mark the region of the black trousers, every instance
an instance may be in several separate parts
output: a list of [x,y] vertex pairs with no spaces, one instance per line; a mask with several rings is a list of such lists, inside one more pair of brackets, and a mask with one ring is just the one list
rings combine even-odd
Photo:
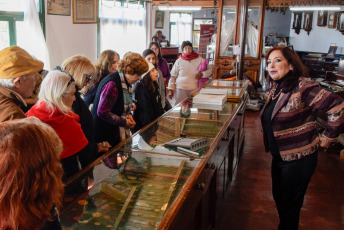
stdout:
[[306,190],[316,167],[318,157],[318,153],[316,151],[315,153],[295,161],[288,162],[284,162],[274,157],[272,161],[271,173],[272,177],[273,196],[277,207],[280,220],[279,230],[298,230],[300,211],[302,207]]

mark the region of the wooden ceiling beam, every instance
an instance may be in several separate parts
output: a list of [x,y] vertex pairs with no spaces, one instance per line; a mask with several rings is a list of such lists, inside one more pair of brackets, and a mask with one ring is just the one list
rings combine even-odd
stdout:
[[327,6],[340,5],[344,5],[344,1],[340,0],[266,0],[266,6],[269,7],[276,7],[295,6],[315,6],[313,5],[322,6]]
[[189,1],[190,0],[184,1],[180,0],[174,1],[159,1],[153,0],[153,6],[199,6],[210,7],[214,5],[214,1],[205,0]]

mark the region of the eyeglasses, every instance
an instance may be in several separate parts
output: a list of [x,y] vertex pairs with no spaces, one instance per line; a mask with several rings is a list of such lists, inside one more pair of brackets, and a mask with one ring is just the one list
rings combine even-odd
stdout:
[[68,82],[67,84],[67,88],[74,82],[76,81],[73,79],[73,77],[71,77],[71,78]]
[[86,79],[86,83],[90,82],[90,81],[93,77],[93,75],[85,73],[84,72],[84,76]]
[[56,70],[57,70],[68,75],[71,79],[69,80],[67,84],[67,89],[69,87],[71,83],[75,82],[74,78],[73,77],[70,73],[63,71],[61,67],[59,66],[57,66],[53,69]]

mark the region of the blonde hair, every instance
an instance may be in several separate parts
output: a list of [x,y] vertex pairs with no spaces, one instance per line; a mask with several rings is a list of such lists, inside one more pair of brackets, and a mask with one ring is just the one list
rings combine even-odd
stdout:
[[52,219],[52,215],[50,212],[54,205],[60,209],[63,195],[64,186],[62,181],[63,171],[59,158],[63,148],[61,141],[53,129],[49,126],[41,122],[37,118],[31,117],[29,118],[14,120],[0,123],[0,223],[0,229],[9,229],[13,230],[22,229],[34,229],[40,227],[42,223]]
[[67,59],[63,62],[62,67],[63,71],[64,71],[72,75],[75,80],[76,84],[80,90],[84,87],[87,79],[86,78],[84,74],[87,73],[93,75],[95,74],[95,67],[90,60],[85,57],[81,55],[76,55]]
[[53,113],[56,108],[65,114],[72,111],[72,108],[64,104],[62,96],[69,93],[75,88],[75,83],[72,77],[63,72],[56,70],[54,70],[49,72],[42,82],[40,91],[38,96],[39,98],[39,102],[42,101],[46,103],[48,109]]

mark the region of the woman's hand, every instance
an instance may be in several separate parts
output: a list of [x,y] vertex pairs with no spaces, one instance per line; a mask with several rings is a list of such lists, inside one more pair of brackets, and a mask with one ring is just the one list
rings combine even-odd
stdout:
[[327,148],[333,143],[329,141],[328,141],[323,138],[319,139],[321,140],[320,143],[320,147]]
[[111,147],[111,145],[107,142],[105,141],[101,143],[98,143],[98,152],[104,152],[108,151]]
[[174,95],[174,91],[169,89],[168,91],[168,95],[170,99],[172,99]]
[[203,75],[203,73],[201,72],[197,72],[194,74],[196,79],[198,79],[202,77]]
[[124,127],[129,128],[133,128],[136,124],[136,123],[131,115],[129,115],[126,119],[126,126]]

